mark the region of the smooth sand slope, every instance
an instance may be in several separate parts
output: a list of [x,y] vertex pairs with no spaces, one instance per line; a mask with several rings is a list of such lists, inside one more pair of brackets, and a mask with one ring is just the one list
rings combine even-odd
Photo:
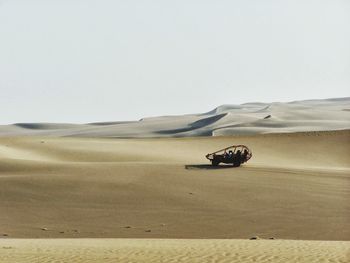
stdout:
[[[289,134],[274,134],[243,137],[212,137],[165,139],[103,139],[26,137],[22,138],[0,138],[0,234],[6,234],[10,237],[112,237],[155,238],[246,238],[256,235],[266,238],[320,240],[350,240],[350,131]],[[241,168],[225,167],[214,169],[204,157],[206,153],[237,143],[246,144],[253,150],[253,159]]]
[[[59,138],[55,137],[1,137],[0,143],[0,262],[349,262],[350,234],[350,130],[326,132],[311,132],[292,134],[272,134],[248,136],[146,139]],[[240,168],[224,167],[212,168],[204,157],[206,153],[237,143],[247,144],[253,151],[253,159]],[[265,240],[247,240],[256,234]],[[80,239],[84,238],[133,238],[129,239]],[[37,240],[17,239],[12,238],[45,238]],[[277,240],[268,240],[271,236]],[[166,240],[153,238],[171,238]]]
[[30,135],[51,136],[103,137],[177,137],[200,136],[238,135],[271,133],[338,130],[350,129],[350,98],[339,98],[335,99],[299,101],[285,103],[249,103],[238,105],[223,105],[209,112],[200,114],[192,114],[180,116],[168,116],[148,118],[141,119],[140,121],[80,124],[30,123],[19,123],[11,125],[4,125],[0,126],[0,136],[26,136]]

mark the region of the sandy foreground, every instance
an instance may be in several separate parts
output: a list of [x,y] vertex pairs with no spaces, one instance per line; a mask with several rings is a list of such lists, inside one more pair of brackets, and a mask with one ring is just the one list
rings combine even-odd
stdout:
[[[232,137],[163,138],[159,139],[124,139],[33,137],[0,137],[0,262],[151,262],[282,262],[349,262],[350,243],[350,131],[291,133]],[[212,168],[204,157],[205,154],[229,145],[243,143],[253,150],[253,159],[240,168],[228,167]],[[253,236],[258,236],[265,240],[247,240]]]
[[306,262],[310,263],[327,262],[350,262],[350,242],[334,241],[306,241],[284,240],[222,240],[211,239],[201,240],[187,239],[183,240],[175,239],[60,239],[10,239],[8,240],[0,240],[0,262],[16,263],[47,262],[127,262],[131,263],[148,262],[218,262],[279,262],[283,263],[294,262]]

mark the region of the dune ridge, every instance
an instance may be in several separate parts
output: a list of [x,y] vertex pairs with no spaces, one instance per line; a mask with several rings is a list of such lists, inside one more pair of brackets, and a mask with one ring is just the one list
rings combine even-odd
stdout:
[[123,137],[127,138],[138,137],[178,137],[201,136],[223,136],[251,134],[300,132],[305,131],[316,131],[339,130],[350,129],[350,97],[342,98],[318,100],[295,101],[287,103],[247,103],[239,105],[222,105],[211,111],[199,114],[191,114],[180,116],[164,116],[160,117],[144,118],[138,121],[120,122],[105,122],[82,124],[27,123],[21,123],[10,125],[0,125],[0,136],[26,136],[30,135],[45,136],[102,137]]

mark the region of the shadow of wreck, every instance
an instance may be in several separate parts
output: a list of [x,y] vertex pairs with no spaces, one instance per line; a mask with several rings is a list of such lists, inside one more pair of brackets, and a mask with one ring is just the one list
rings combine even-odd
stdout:
[[213,166],[210,164],[187,164],[189,165],[185,165],[185,169],[188,170],[216,170],[223,169],[234,168],[238,168],[231,165],[223,165]]

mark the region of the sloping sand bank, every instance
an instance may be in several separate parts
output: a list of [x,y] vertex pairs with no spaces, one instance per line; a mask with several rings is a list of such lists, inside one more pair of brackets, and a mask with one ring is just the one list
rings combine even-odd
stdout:
[[[11,238],[21,237],[30,238],[108,237],[121,238],[248,238],[257,234],[263,238],[318,240],[350,240],[350,146],[350,131],[275,134],[239,137],[220,137],[143,139],[42,138],[38,137],[0,138],[0,227],[0,235],[5,234]],[[237,143],[244,143],[253,150],[253,159],[239,169],[228,166],[213,168],[204,157],[206,153]]]
[[[12,263],[57,262],[245,262],[350,262],[350,131],[344,131],[257,135],[253,136],[145,139],[58,138],[52,137],[0,137],[0,262]],[[253,159],[239,169],[230,166],[212,167],[204,157],[206,153],[234,144],[247,144],[253,150]],[[247,240],[255,235],[260,236],[264,240]],[[19,237],[40,239],[14,239]]]
[[9,240],[0,240],[0,262],[13,263],[43,263],[60,262],[87,263],[106,262],[131,263],[150,262],[154,263],[161,262],[182,262],[201,263],[205,262],[230,263],[253,262],[298,263],[303,262],[308,263],[331,262],[347,263],[350,259],[350,242],[338,241],[306,241],[284,240],[204,240],[185,239],[181,240],[171,239],[76,239],[41,239],[31,240],[13,239]]

